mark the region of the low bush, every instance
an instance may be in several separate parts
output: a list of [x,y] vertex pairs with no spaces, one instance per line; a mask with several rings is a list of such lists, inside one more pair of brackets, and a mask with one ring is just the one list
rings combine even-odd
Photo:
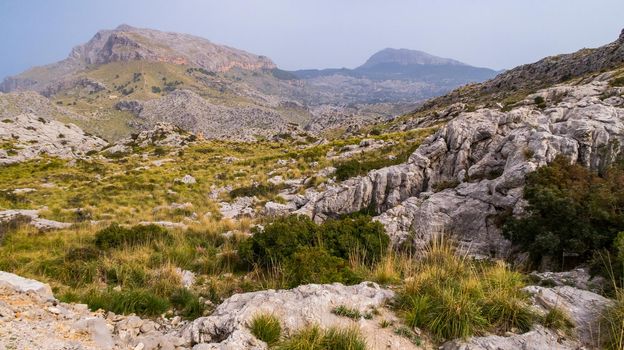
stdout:
[[124,246],[132,246],[148,244],[157,241],[171,241],[172,237],[166,229],[156,225],[138,225],[130,228],[126,228],[117,224],[113,224],[97,232],[95,236],[95,244],[97,248],[104,249],[116,248]]
[[169,301],[165,298],[159,296],[146,290],[138,289],[123,291],[115,291],[111,289],[101,291],[92,290],[79,298],[88,305],[93,310],[102,309],[112,311],[119,314],[127,314],[132,313],[149,316],[157,316],[167,311],[170,306]]
[[242,261],[251,266],[255,265],[267,269],[277,266],[282,268],[289,281],[291,286],[307,283],[329,283],[333,282],[356,283],[362,279],[350,268],[348,259],[355,256],[367,266],[371,266],[383,256],[389,243],[389,239],[380,223],[372,221],[370,217],[359,215],[338,219],[328,220],[321,225],[317,225],[311,219],[301,216],[293,216],[277,219],[268,225],[261,231],[255,230],[253,236],[242,243],[238,250]]
[[179,311],[182,316],[188,319],[195,319],[202,316],[204,311],[204,305],[200,302],[199,297],[186,288],[178,288],[169,296],[169,300],[171,304],[175,309]]
[[520,218],[509,218],[504,226],[504,235],[525,251],[529,252],[533,263],[544,268],[561,269],[574,266],[587,261],[598,251],[604,249],[613,252],[614,240],[619,232],[624,231],[624,171],[620,165],[603,170],[601,174],[593,172],[577,164],[570,164],[569,160],[563,157],[558,157],[550,165],[542,167],[528,175],[524,195],[529,204],[526,217]]
[[448,242],[434,240],[422,259],[417,264],[410,276],[406,276],[407,281],[398,298],[398,306],[404,315],[408,326],[421,328],[427,330],[438,340],[464,338],[487,331],[501,333],[514,329],[527,330],[536,321],[536,317],[529,307],[526,296],[521,290],[524,284],[522,276],[508,269],[504,263],[479,263],[457,255],[453,246]]
[[337,328],[333,327],[326,330],[322,330],[317,326],[313,326],[298,331],[293,334],[287,339],[278,344],[274,349],[281,350],[365,350],[367,347],[366,342],[360,332],[355,328]]
[[242,197],[265,196],[278,193],[278,191],[284,187],[280,185],[268,184],[256,184],[248,186],[237,188],[231,191],[230,192],[230,197],[233,198]]
[[256,314],[252,319],[248,326],[252,334],[257,338],[265,342],[270,346],[276,343],[280,340],[281,332],[281,326],[279,320],[276,316],[268,314]]

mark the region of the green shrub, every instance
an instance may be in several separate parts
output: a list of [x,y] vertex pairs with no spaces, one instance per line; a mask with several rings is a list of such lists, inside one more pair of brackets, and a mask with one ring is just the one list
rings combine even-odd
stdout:
[[538,108],[543,109],[546,107],[545,99],[541,96],[538,96],[534,98],[534,101]]
[[102,309],[112,311],[119,314],[127,314],[132,313],[149,316],[156,316],[166,312],[170,305],[166,299],[158,296],[146,290],[140,289],[136,289],[121,291],[116,291],[109,289],[104,291],[90,291],[79,299],[85,302],[93,310]]
[[339,219],[330,219],[324,222],[320,227],[320,234],[323,245],[332,255],[347,259],[354,254],[358,254],[363,261],[368,265],[372,264],[379,261],[386,251],[389,244],[389,238],[384,229],[383,225],[376,221],[372,221],[369,216],[361,215],[353,215]]
[[230,192],[230,197],[233,198],[241,197],[266,196],[278,193],[280,189],[282,189],[284,185],[264,184],[255,184],[249,186],[237,188],[231,191]]
[[307,283],[329,283],[333,282],[356,283],[362,278],[349,268],[348,258],[357,255],[360,261],[369,266],[380,259],[385,252],[389,243],[389,238],[385,233],[382,225],[366,216],[356,215],[357,216],[329,220],[319,226],[305,216],[293,216],[277,219],[265,227],[263,231],[255,230],[253,235],[239,246],[239,254],[242,261],[249,265],[257,265],[266,269],[278,266],[282,269],[291,286]]
[[252,237],[241,244],[239,250],[242,260],[250,264],[256,264],[266,267],[276,264],[282,264],[297,251],[304,247],[314,245],[317,238],[317,226],[313,221],[306,217],[300,216],[291,216],[277,219],[268,225],[261,231],[254,229]]
[[529,252],[534,264],[551,261],[551,268],[563,268],[576,265],[589,260],[596,251],[603,249],[611,250],[617,233],[624,230],[624,173],[620,166],[604,170],[601,176],[577,164],[571,164],[565,157],[558,157],[550,165],[542,167],[528,175],[524,195],[529,204],[526,218],[509,218],[503,227],[504,235],[524,250]]
[[265,342],[270,346],[278,342],[280,338],[281,332],[281,326],[279,320],[276,316],[268,314],[256,314],[252,319],[248,327],[253,335],[257,338]]
[[123,246],[133,246],[147,244],[157,241],[170,241],[172,238],[168,231],[161,227],[156,225],[139,225],[129,228],[122,227],[117,224],[111,224],[110,226],[97,232],[95,236],[95,244],[97,248],[104,249],[116,248]]
[[624,87],[624,75],[623,77],[619,77],[614,79],[609,82],[610,85],[614,87]]
[[575,327],[574,323],[566,313],[565,311],[558,307],[554,307],[545,315],[542,322],[544,326],[553,329],[558,330],[562,330],[569,333],[571,329]]
[[180,311],[181,315],[188,319],[195,319],[202,316],[204,311],[204,305],[200,302],[199,297],[186,288],[179,288],[169,296],[169,300],[171,304],[176,310]]
[[362,314],[356,309],[350,308],[344,305],[340,305],[332,309],[332,313],[339,316],[342,316],[354,319],[358,319],[362,317]]
[[343,329],[333,327],[326,330],[322,330],[317,326],[313,326],[298,331],[285,340],[278,344],[274,349],[281,350],[365,350],[367,346],[366,342],[359,331],[354,328],[347,328]]
[[485,331],[503,333],[512,329],[528,330],[536,320],[536,316],[530,309],[526,296],[521,289],[524,285],[521,275],[508,269],[503,263],[479,263],[457,255],[450,243],[434,241],[416,266],[398,297],[398,306],[404,316],[408,326],[421,328],[430,332],[436,339],[443,340],[468,337]]
[[362,278],[358,278],[356,274],[351,271],[346,260],[332,255],[325,250],[319,247],[303,247],[293,254],[284,266],[285,272],[289,286],[294,287],[304,284],[317,283],[324,284],[338,282],[348,284],[352,284],[360,282]]

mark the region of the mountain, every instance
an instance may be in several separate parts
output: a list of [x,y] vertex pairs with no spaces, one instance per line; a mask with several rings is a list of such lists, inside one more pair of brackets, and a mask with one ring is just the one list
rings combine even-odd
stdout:
[[[121,25],[114,29],[98,31],[88,42],[73,48],[66,59],[46,66],[35,67],[15,76],[6,78],[0,85],[0,91],[7,93],[35,91],[49,99],[53,105],[67,112],[59,119],[75,123],[86,130],[111,140],[121,139],[136,131],[150,129],[160,122],[165,121],[211,138],[258,139],[290,132],[326,133],[332,130],[350,130],[355,133],[363,125],[382,121],[413,110],[417,104],[430,97],[437,96],[465,83],[482,81],[497,73],[489,69],[473,67],[454,60],[436,57],[419,51],[385,49],[369,58],[363,65],[355,69],[317,70],[289,72],[279,69],[269,58],[214,43],[200,37]],[[24,95],[12,95],[11,101]]]
[[87,43],[75,47],[65,60],[45,66],[32,68],[16,76],[6,78],[0,85],[0,91],[15,92],[34,90],[77,117],[68,119],[89,131],[113,140],[124,138],[134,131],[152,128],[159,121],[170,121],[193,132],[201,132],[208,138],[220,138],[230,135],[237,138],[269,137],[274,134],[296,129],[311,119],[311,115],[304,106],[296,101],[296,95],[302,95],[300,84],[281,76],[274,63],[268,58],[225,46],[215,44],[205,39],[185,34],[171,33],[122,25],[114,29],[98,31]]
[[0,86],[0,90],[6,92],[16,90],[34,90],[49,95],[54,94],[49,88],[48,84],[57,79],[62,78],[94,65],[101,65],[116,62],[146,61],[168,63],[192,66],[214,72],[226,72],[234,68],[252,70],[271,69],[276,68],[275,64],[269,59],[263,56],[259,56],[225,46],[215,44],[205,39],[187,34],[171,33],[148,29],[140,29],[125,25],[120,25],[116,29],[99,31],[86,43],[73,48],[67,59],[57,63],[31,69],[17,76],[6,79]]
[[473,82],[480,82],[494,77],[498,72],[490,69],[474,67],[452,59],[437,57],[421,51],[402,49],[395,49],[387,48],[374,54],[362,65],[354,69],[340,68],[342,69],[302,70],[292,72],[295,76],[306,81],[318,94],[320,99],[327,103],[365,103],[396,102],[412,103],[446,93],[459,86]]
[[387,48],[380,51],[371,56],[360,68],[364,69],[371,68],[380,64],[385,64],[392,63],[405,66],[416,65],[429,65],[433,66],[438,65],[454,65],[467,66],[466,64],[452,59],[438,57],[422,51],[405,49],[399,49]]

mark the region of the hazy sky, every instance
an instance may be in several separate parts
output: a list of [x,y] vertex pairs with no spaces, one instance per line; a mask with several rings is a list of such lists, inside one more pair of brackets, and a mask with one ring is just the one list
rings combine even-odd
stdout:
[[115,27],[122,23],[143,27],[194,34],[216,42],[270,57],[283,69],[354,67],[364,62],[372,53],[387,47],[418,49],[440,56],[454,58],[473,65],[502,69],[534,61],[548,55],[573,51],[585,47],[595,47],[615,40],[624,26],[624,0],[347,0],[97,0],[0,0],[0,77],[18,73],[32,66],[49,63],[65,58],[73,46],[89,40],[97,30]]

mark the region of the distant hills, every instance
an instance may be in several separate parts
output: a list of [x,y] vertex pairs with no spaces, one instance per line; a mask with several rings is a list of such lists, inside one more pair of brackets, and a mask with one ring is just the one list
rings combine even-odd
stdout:
[[292,72],[297,77],[304,80],[321,95],[326,91],[332,91],[333,101],[327,103],[373,103],[388,102],[392,103],[409,102],[425,99],[445,93],[458,86],[473,82],[480,82],[494,77],[498,73],[492,69],[475,67],[452,59],[437,57],[421,51],[404,49],[395,49],[387,48],[374,54],[362,65],[354,69],[322,69],[300,70]]
[[[110,139],[118,139],[134,131],[153,127],[158,121],[167,121],[195,132],[202,132],[207,138],[225,138],[250,139],[303,129],[319,132],[347,127],[356,131],[359,125],[388,118],[412,110],[421,101],[447,92],[458,86],[471,82],[479,82],[495,76],[496,72],[490,69],[473,67],[455,60],[437,57],[423,52],[403,49],[385,49],[371,56],[362,66],[352,69],[303,70],[291,72],[280,70],[269,58],[211,42],[196,36],[121,25],[114,29],[98,31],[87,43],[75,47],[66,59],[46,66],[35,67],[15,76],[6,78],[0,85],[0,90],[4,93],[34,91],[48,98],[52,104],[69,112],[63,118],[76,123],[88,131]],[[14,113],[21,111],[7,102],[0,105]],[[4,101],[16,101],[21,95],[14,95]]]

